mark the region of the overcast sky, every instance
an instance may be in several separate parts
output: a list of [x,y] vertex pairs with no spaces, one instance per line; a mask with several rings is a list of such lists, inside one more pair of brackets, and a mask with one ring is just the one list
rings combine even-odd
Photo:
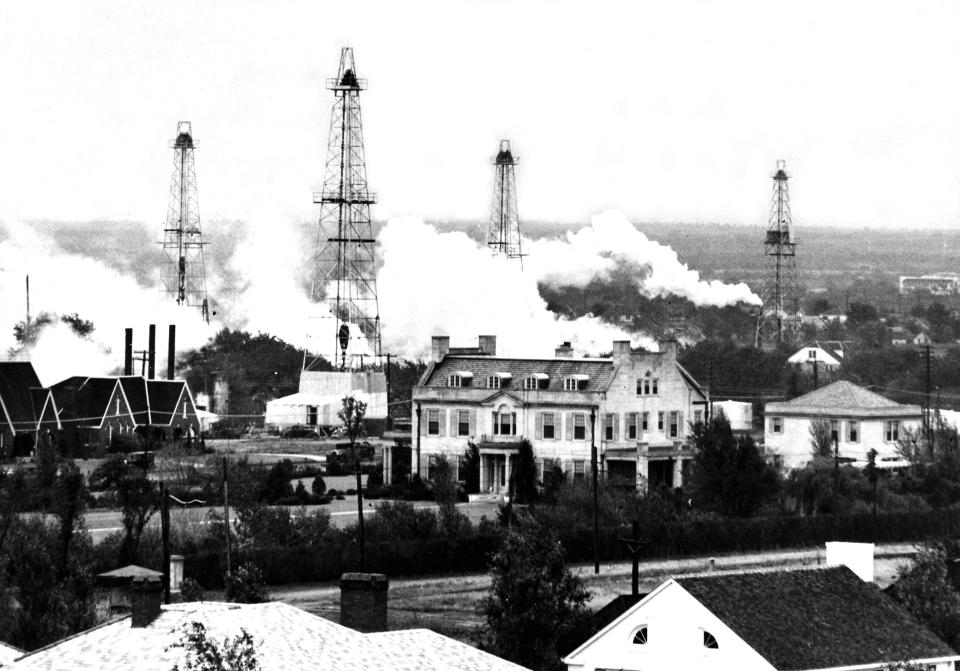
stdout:
[[0,219],[137,220],[159,227],[166,212],[176,121],[193,121],[202,218],[311,221],[317,217],[310,194],[321,182],[331,98],[323,79],[336,75],[340,46],[354,46],[359,74],[370,82],[362,100],[370,186],[379,196],[376,219],[411,213],[431,219],[485,219],[492,191],[491,160],[500,138],[510,138],[518,156],[519,206],[522,219],[582,222],[602,208],[616,208],[641,221],[713,221],[756,225],[766,220],[774,161],[786,158],[797,225],[957,227],[960,207],[960,2],[563,2],[445,1],[164,2],[2,2],[0,8]]

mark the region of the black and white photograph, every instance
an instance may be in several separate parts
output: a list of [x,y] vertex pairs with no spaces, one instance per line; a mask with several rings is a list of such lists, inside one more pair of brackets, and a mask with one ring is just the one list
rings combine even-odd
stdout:
[[408,0],[162,0],[1,0],[0,5],[0,523],[0,668],[15,671],[386,671],[952,671],[960,668],[960,4],[941,0],[676,0]]

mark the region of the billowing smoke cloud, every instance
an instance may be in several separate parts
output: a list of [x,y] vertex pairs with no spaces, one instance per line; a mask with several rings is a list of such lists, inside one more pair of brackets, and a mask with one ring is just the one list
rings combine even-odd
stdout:
[[625,271],[634,278],[639,291],[648,297],[673,295],[686,298],[700,306],[723,306],[744,303],[758,306],[761,302],[745,283],[727,284],[716,280],[703,282],[698,273],[679,261],[677,254],[672,248],[653,241],[634,227],[621,212],[608,210],[592,217],[591,226],[566,234],[565,238],[558,240],[541,239],[524,243],[531,256],[524,263],[540,281],[552,286],[584,286],[594,279],[608,280],[612,270],[618,270],[621,277]]
[[[179,307],[163,299],[157,286],[145,287],[137,279],[135,274],[124,273],[92,257],[66,251],[43,233],[30,226],[18,224],[8,226],[0,243],[0,294],[4,307],[0,314],[0,357],[18,346],[13,333],[13,326],[26,318],[25,277],[30,276],[32,317],[43,311],[57,315],[77,314],[82,318],[93,322],[96,330],[87,338],[79,338],[64,324],[58,321],[41,330],[35,344],[18,354],[18,358],[32,360],[43,384],[52,384],[70,375],[105,375],[123,367],[123,328],[132,327],[135,331],[135,349],[146,349],[148,323],[157,324],[157,369],[162,372],[165,359],[166,325],[176,324],[179,349],[201,346],[217,327],[203,323],[199,310]],[[122,256],[122,250],[112,249],[113,255]]]
[[[498,352],[511,355],[551,356],[553,347],[563,341],[571,341],[578,351],[596,353],[609,350],[614,339],[632,339],[625,331],[591,317],[569,320],[550,312],[538,292],[536,274],[522,271],[517,261],[494,256],[487,249],[461,232],[441,233],[418,218],[392,219],[381,232],[378,239],[383,265],[377,278],[385,349],[411,358],[428,355],[431,335],[449,334],[453,344],[475,344],[478,334],[498,335]],[[633,335],[636,344],[653,345],[649,338],[641,342]]]

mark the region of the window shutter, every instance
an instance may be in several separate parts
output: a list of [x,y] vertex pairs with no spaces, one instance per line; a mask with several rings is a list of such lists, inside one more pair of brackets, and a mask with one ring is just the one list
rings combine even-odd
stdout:
[[613,441],[615,442],[619,441],[619,414],[613,414]]
[[678,411],[678,437],[685,435],[684,426],[684,419],[682,411]]
[[543,440],[543,412],[536,412],[536,423],[535,436],[537,440]]
[[497,413],[495,411],[491,413],[491,422],[490,435],[497,435],[499,434]]
[[447,410],[442,408],[438,411],[439,419],[439,431],[438,436],[446,436],[446,428]]
[[[588,413],[584,413],[586,429],[585,434],[585,441],[592,441],[593,437],[593,432],[594,428],[593,424],[590,420],[590,416]],[[598,420],[601,418],[597,415],[596,420]]]
[[571,412],[567,413],[566,432],[565,439],[573,441],[574,437],[574,413]]
[[469,410],[469,432],[470,436],[476,436],[476,423],[477,415],[476,410]]

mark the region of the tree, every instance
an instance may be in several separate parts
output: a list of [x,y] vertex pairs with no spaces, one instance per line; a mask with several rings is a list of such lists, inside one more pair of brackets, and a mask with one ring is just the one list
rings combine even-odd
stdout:
[[894,597],[913,615],[931,630],[952,646],[956,648],[960,641],[960,596],[951,585],[947,575],[945,550],[940,547],[927,547],[920,550],[910,565],[900,569],[893,591]]
[[361,468],[360,460],[356,447],[356,441],[363,427],[363,421],[367,407],[366,403],[351,396],[343,397],[341,408],[338,412],[338,416],[344,424],[347,436],[350,442],[351,457],[355,464],[356,483],[358,506],[358,522],[361,570],[365,570],[366,566],[365,537],[364,525]]
[[465,488],[467,493],[479,493],[480,489],[480,457],[478,444],[470,441],[466,450],[460,460],[460,469],[462,477],[465,483]]
[[91,474],[91,484],[96,488],[115,489],[118,503],[121,508],[121,520],[124,531],[124,537],[121,549],[123,560],[129,563],[135,563],[137,559],[141,536],[146,525],[159,508],[159,496],[157,484],[147,476],[143,469],[129,464],[123,455],[112,455]]
[[260,498],[261,500],[271,504],[282,499],[294,496],[294,488],[291,483],[294,473],[294,468],[292,462],[288,459],[284,459],[274,464],[268,473]]
[[458,537],[471,526],[468,518],[456,509],[456,504],[458,492],[458,484],[455,477],[453,466],[445,456],[441,456],[434,464],[432,470],[432,484],[438,505],[440,524],[448,537]]
[[228,601],[239,603],[262,603],[270,601],[270,596],[262,575],[258,567],[251,562],[246,562],[225,575],[225,596]]
[[245,629],[241,628],[241,633],[231,639],[225,639],[221,644],[207,636],[206,627],[201,623],[195,621],[184,626],[180,640],[169,648],[182,648],[185,653],[185,661],[182,667],[178,663],[173,667],[173,671],[259,671],[261,668],[256,656],[256,646],[252,637]]
[[725,416],[718,413],[707,422],[693,427],[693,441],[696,450],[691,477],[694,501],[702,507],[727,516],[750,517],[764,504],[773,500],[779,491],[779,474],[773,467],[766,463],[753,440],[749,436],[735,437]]
[[523,439],[519,446],[515,469],[513,473],[514,481],[514,498],[517,503],[533,503],[538,499],[537,480],[537,469],[532,446],[528,439]]
[[821,417],[812,421],[809,428],[810,442],[812,450],[812,454],[814,458],[829,458],[833,457],[833,449],[832,432],[830,422],[826,419]]
[[585,613],[584,604],[590,598],[581,580],[565,567],[564,553],[556,533],[528,519],[505,529],[500,549],[491,557],[489,570],[491,585],[489,594],[481,600],[478,610],[488,624],[482,646],[499,656],[531,669],[561,669],[558,648],[566,631],[577,625]]

